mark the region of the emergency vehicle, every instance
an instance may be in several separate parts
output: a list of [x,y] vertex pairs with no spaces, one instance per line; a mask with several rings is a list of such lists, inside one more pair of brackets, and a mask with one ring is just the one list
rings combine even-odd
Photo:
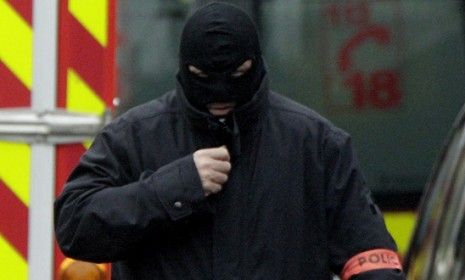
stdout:
[[[106,123],[115,103],[115,0],[0,0],[0,279],[58,279],[76,263],[65,259],[56,246],[53,230],[53,201],[73,167],[87,147],[93,135]],[[108,276],[105,266],[90,265],[97,271]]]

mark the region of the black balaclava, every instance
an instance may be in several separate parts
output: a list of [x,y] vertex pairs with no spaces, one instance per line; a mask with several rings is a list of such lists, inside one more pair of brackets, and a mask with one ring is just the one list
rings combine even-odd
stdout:
[[[218,2],[214,2],[199,9],[187,21],[182,34],[180,48],[180,67],[178,78],[187,99],[193,106],[202,111],[207,111],[206,105],[213,102],[229,102],[234,101],[239,106],[250,100],[258,89],[266,71],[263,62],[256,28],[250,17],[242,10],[232,5]],[[248,59],[252,59],[252,68],[241,77],[234,78],[230,75]],[[199,77],[188,70],[188,65],[192,65],[201,70],[209,76],[205,78]]]

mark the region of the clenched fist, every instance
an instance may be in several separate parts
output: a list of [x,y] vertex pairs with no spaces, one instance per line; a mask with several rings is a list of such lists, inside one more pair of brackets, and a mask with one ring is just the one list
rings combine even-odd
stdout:
[[228,179],[228,175],[231,169],[230,156],[228,150],[224,145],[220,147],[216,148],[201,149],[194,152],[193,157],[195,164],[201,180],[203,189],[206,197],[211,194],[217,193],[222,190],[222,186]]

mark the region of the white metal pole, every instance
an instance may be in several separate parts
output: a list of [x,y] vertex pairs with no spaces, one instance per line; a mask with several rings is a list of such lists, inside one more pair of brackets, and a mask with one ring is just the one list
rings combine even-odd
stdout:
[[[30,191],[28,256],[29,270],[28,275],[30,280],[53,280],[53,261],[54,257],[53,242],[53,205],[55,189],[55,146],[51,144],[34,144],[31,148],[31,176]],[[32,109],[38,111],[55,109],[56,105],[57,79],[57,41],[58,19],[58,0],[33,0],[33,75],[32,98]]]

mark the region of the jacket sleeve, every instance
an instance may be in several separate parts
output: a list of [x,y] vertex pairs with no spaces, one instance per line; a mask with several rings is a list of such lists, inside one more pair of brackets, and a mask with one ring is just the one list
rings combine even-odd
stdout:
[[[340,274],[345,264],[355,255],[375,249],[385,249],[391,251],[398,251],[395,243],[386,228],[383,217],[379,209],[372,200],[371,195],[365,184],[365,181],[352,148],[350,136],[342,130],[334,128],[327,132],[324,141],[325,176],[326,192],[326,204],[329,233],[329,244],[331,268],[335,274]],[[350,279],[366,280],[371,279],[405,279],[403,273],[393,269],[379,269],[360,273]]]
[[69,178],[63,192],[57,199],[54,206],[55,216],[55,230],[58,243],[64,254],[73,258],[96,262],[110,262],[123,259],[146,235],[155,236],[160,231],[192,213],[192,203],[205,199],[201,183],[192,155],[178,159],[154,171],[145,171],[135,180],[131,179],[130,170],[132,164],[137,164],[137,159],[127,151],[133,148],[128,146],[125,137],[131,137],[124,132],[107,128],[96,138],[91,148],[84,154],[79,163]]
[[374,270],[361,273],[350,278],[350,280],[402,280],[407,279],[405,275],[402,271],[398,270],[388,269],[380,269],[378,270]]

